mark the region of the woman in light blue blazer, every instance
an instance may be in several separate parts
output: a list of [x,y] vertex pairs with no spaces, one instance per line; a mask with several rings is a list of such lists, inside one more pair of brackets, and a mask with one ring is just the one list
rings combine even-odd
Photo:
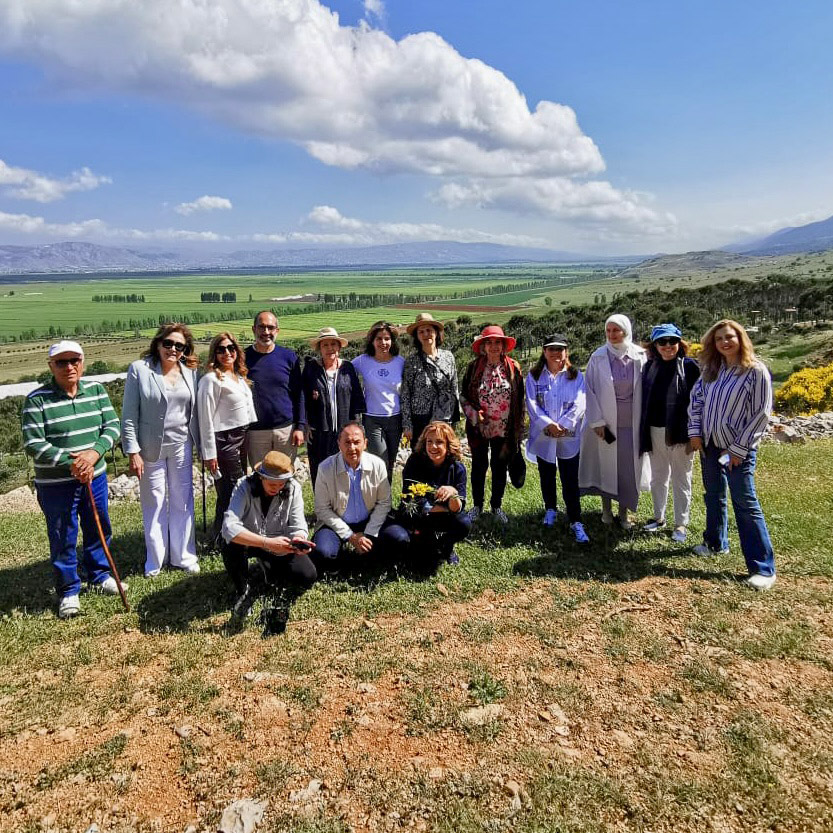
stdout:
[[143,357],[131,364],[126,379],[122,413],[122,444],[124,452],[129,455],[131,471],[139,477],[146,547],[145,577],[157,576],[166,563],[190,573],[197,573],[201,570],[196,556],[192,464],[194,447],[200,447],[197,401],[196,358],[191,331],[184,324],[170,323],[160,327]]

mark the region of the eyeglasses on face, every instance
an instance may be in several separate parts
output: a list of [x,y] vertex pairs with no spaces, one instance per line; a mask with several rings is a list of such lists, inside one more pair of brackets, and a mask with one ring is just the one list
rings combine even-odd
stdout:
[[271,331],[277,331],[278,327],[276,325],[258,324],[256,326],[257,330],[270,332]]
[[227,345],[218,345],[215,349],[215,354],[223,354],[227,353],[232,355],[237,353],[237,349],[232,343]]
[[166,349],[174,349],[180,353],[184,352],[186,348],[185,342],[181,342],[170,339],[164,339],[161,343],[162,347]]
[[78,357],[73,358],[65,359],[54,359],[53,362],[57,368],[65,369],[69,366],[75,367],[80,365],[82,362],[82,358]]
[[663,347],[668,346],[673,346],[679,344],[679,339],[671,337],[672,338],[661,338],[657,339],[655,343],[659,346]]

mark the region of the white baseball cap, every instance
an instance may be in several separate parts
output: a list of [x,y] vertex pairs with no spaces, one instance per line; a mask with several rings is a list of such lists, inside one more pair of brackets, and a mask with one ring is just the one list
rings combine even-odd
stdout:
[[62,353],[74,353],[83,358],[85,353],[79,343],[69,340],[63,340],[51,345],[48,352],[49,359]]

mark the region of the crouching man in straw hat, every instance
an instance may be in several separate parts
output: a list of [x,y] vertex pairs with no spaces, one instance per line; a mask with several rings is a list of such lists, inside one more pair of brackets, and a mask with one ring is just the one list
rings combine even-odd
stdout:
[[98,382],[81,380],[84,369],[84,351],[77,342],[64,340],[53,344],[48,350],[48,365],[52,375],[51,380],[27,395],[22,414],[22,427],[25,451],[34,459],[37,498],[45,516],[58,599],[58,616],[63,619],[77,616],[81,610],[79,594],[81,589],[76,548],[80,521],[83,538],[83,567],[91,589],[110,595],[118,595],[118,587],[111,573],[95,520],[88,483],[91,489],[107,545],[111,539],[105,455],[119,438],[119,421],[104,387]]
[[[317,570],[310,556],[314,546],[308,538],[308,527],[305,519],[301,485],[293,478],[293,463],[287,454],[271,450],[255,467],[254,472],[238,481],[232,494],[229,507],[225,514],[222,529],[223,543],[222,554],[225,567],[234,584],[237,595],[232,612],[233,620],[239,622],[247,617],[255,600],[255,593],[249,579],[248,559],[255,556],[267,586],[292,585],[303,592],[317,580]],[[266,620],[271,614],[264,612],[265,630],[278,631],[284,629],[289,608],[274,614],[282,621],[274,627]]]

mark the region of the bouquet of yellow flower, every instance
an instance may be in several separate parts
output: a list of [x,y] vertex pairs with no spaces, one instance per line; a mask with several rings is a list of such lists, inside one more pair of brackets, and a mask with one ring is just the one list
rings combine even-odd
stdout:
[[424,483],[411,483],[402,493],[402,500],[400,506],[400,511],[406,516],[410,518],[415,518],[423,514],[427,514],[433,506],[436,493],[434,487]]

